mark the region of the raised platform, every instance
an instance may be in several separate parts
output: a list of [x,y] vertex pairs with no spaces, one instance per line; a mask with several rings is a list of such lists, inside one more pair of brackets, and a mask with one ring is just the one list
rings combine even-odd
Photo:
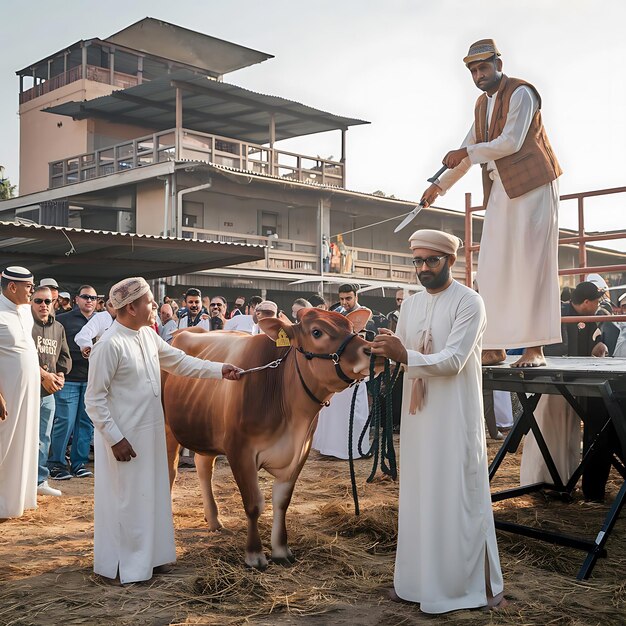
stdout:
[[[582,357],[547,357],[547,366],[536,368],[513,368],[509,365],[518,357],[508,357],[505,363],[483,367],[483,385],[486,390],[502,390],[517,393],[524,410],[516,421],[489,468],[490,480],[494,477],[506,455],[517,451],[523,436],[532,430],[554,483],[540,483],[493,493],[492,501],[499,501],[546,489],[569,496],[573,491],[591,455],[586,454],[566,484],[562,482],[535,418],[534,411],[542,394],[561,394],[585,423],[587,414],[577,399],[583,397],[601,397],[607,409],[608,419],[602,430],[612,423],[620,441],[623,456],[626,451],[626,417],[623,410],[626,405],[626,359]],[[590,576],[597,559],[607,555],[605,545],[618,518],[626,497],[626,471],[623,458],[614,457],[613,465],[625,479],[595,539],[576,537],[496,520],[496,527],[502,530],[584,551],[587,556],[577,576],[579,580],[586,579]]]

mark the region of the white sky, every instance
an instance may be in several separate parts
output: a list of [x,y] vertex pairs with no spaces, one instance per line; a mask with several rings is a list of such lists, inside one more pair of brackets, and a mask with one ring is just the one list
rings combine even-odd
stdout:
[[[145,16],[154,17],[272,54],[277,58],[225,76],[226,81],[254,90],[284,97],[339,114],[368,120],[372,123],[348,131],[347,154],[348,188],[368,192],[379,189],[400,198],[418,201],[429,177],[438,169],[443,155],[460,144],[472,121],[473,103],[479,94],[461,60],[471,42],[484,37],[494,37],[502,54],[505,73],[531,81],[542,95],[544,124],[563,169],[561,194],[626,185],[626,1],[620,0],[389,0],[375,2],[371,0],[231,0],[177,0],[58,0],[54,3],[32,0],[5,7],[0,51],[0,163],[13,183],[18,183],[19,121],[17,70],[83,38],[106,37]],[[601,201],[591,201],[586,216],[587,230],[625,228],[626,193]],[[340,136],[338,131],[284,142],[285,147],[303,154],[340,157]],[[462,210],[466,191],[472,192],[475,204],[481,200],[479,167],[475,167],[437,205]],[[572,228],[575,205],[562,204],[561,225]]]

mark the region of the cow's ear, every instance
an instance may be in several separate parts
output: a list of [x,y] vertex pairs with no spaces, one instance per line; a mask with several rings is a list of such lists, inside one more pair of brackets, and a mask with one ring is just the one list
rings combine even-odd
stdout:
[[259,328],[273,341],[275,342],[281,329],[291,340],[294,335],[293,325],[278,318],[263,318],[258,321]]
[[364,307],[359,309],[351,312],[346,315],[346,316],[353,325],[355,333],[357,333],[364,329],[372,314],[370,310]]

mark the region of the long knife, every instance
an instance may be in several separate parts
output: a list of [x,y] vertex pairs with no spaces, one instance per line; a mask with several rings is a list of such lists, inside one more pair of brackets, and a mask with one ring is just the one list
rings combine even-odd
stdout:
[[[415,217],[424,207],[424,203],[420,201],[420,204],[413,209],[394,230],[394,234],[398,232],[408,225]],[[444,165],[439,171],[431,177],[426,180],[431,183],[435,183],[439,181],[439,177],[448,167]]]

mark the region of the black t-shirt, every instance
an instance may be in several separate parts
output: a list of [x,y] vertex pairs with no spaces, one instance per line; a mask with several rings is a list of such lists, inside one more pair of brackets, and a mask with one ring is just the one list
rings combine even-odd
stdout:
[[80,349],[74,341],[75,337],[82,328],[86,325],[90,318],[87,318],[83,315],[77,306],[71,311],[60,315],[55,319],[65,328],[65,332],[72,362],[72,368],[69,374],[65,375],[68,382],[77,382],[86,383],[88,374],[88,360],[83,357]]

